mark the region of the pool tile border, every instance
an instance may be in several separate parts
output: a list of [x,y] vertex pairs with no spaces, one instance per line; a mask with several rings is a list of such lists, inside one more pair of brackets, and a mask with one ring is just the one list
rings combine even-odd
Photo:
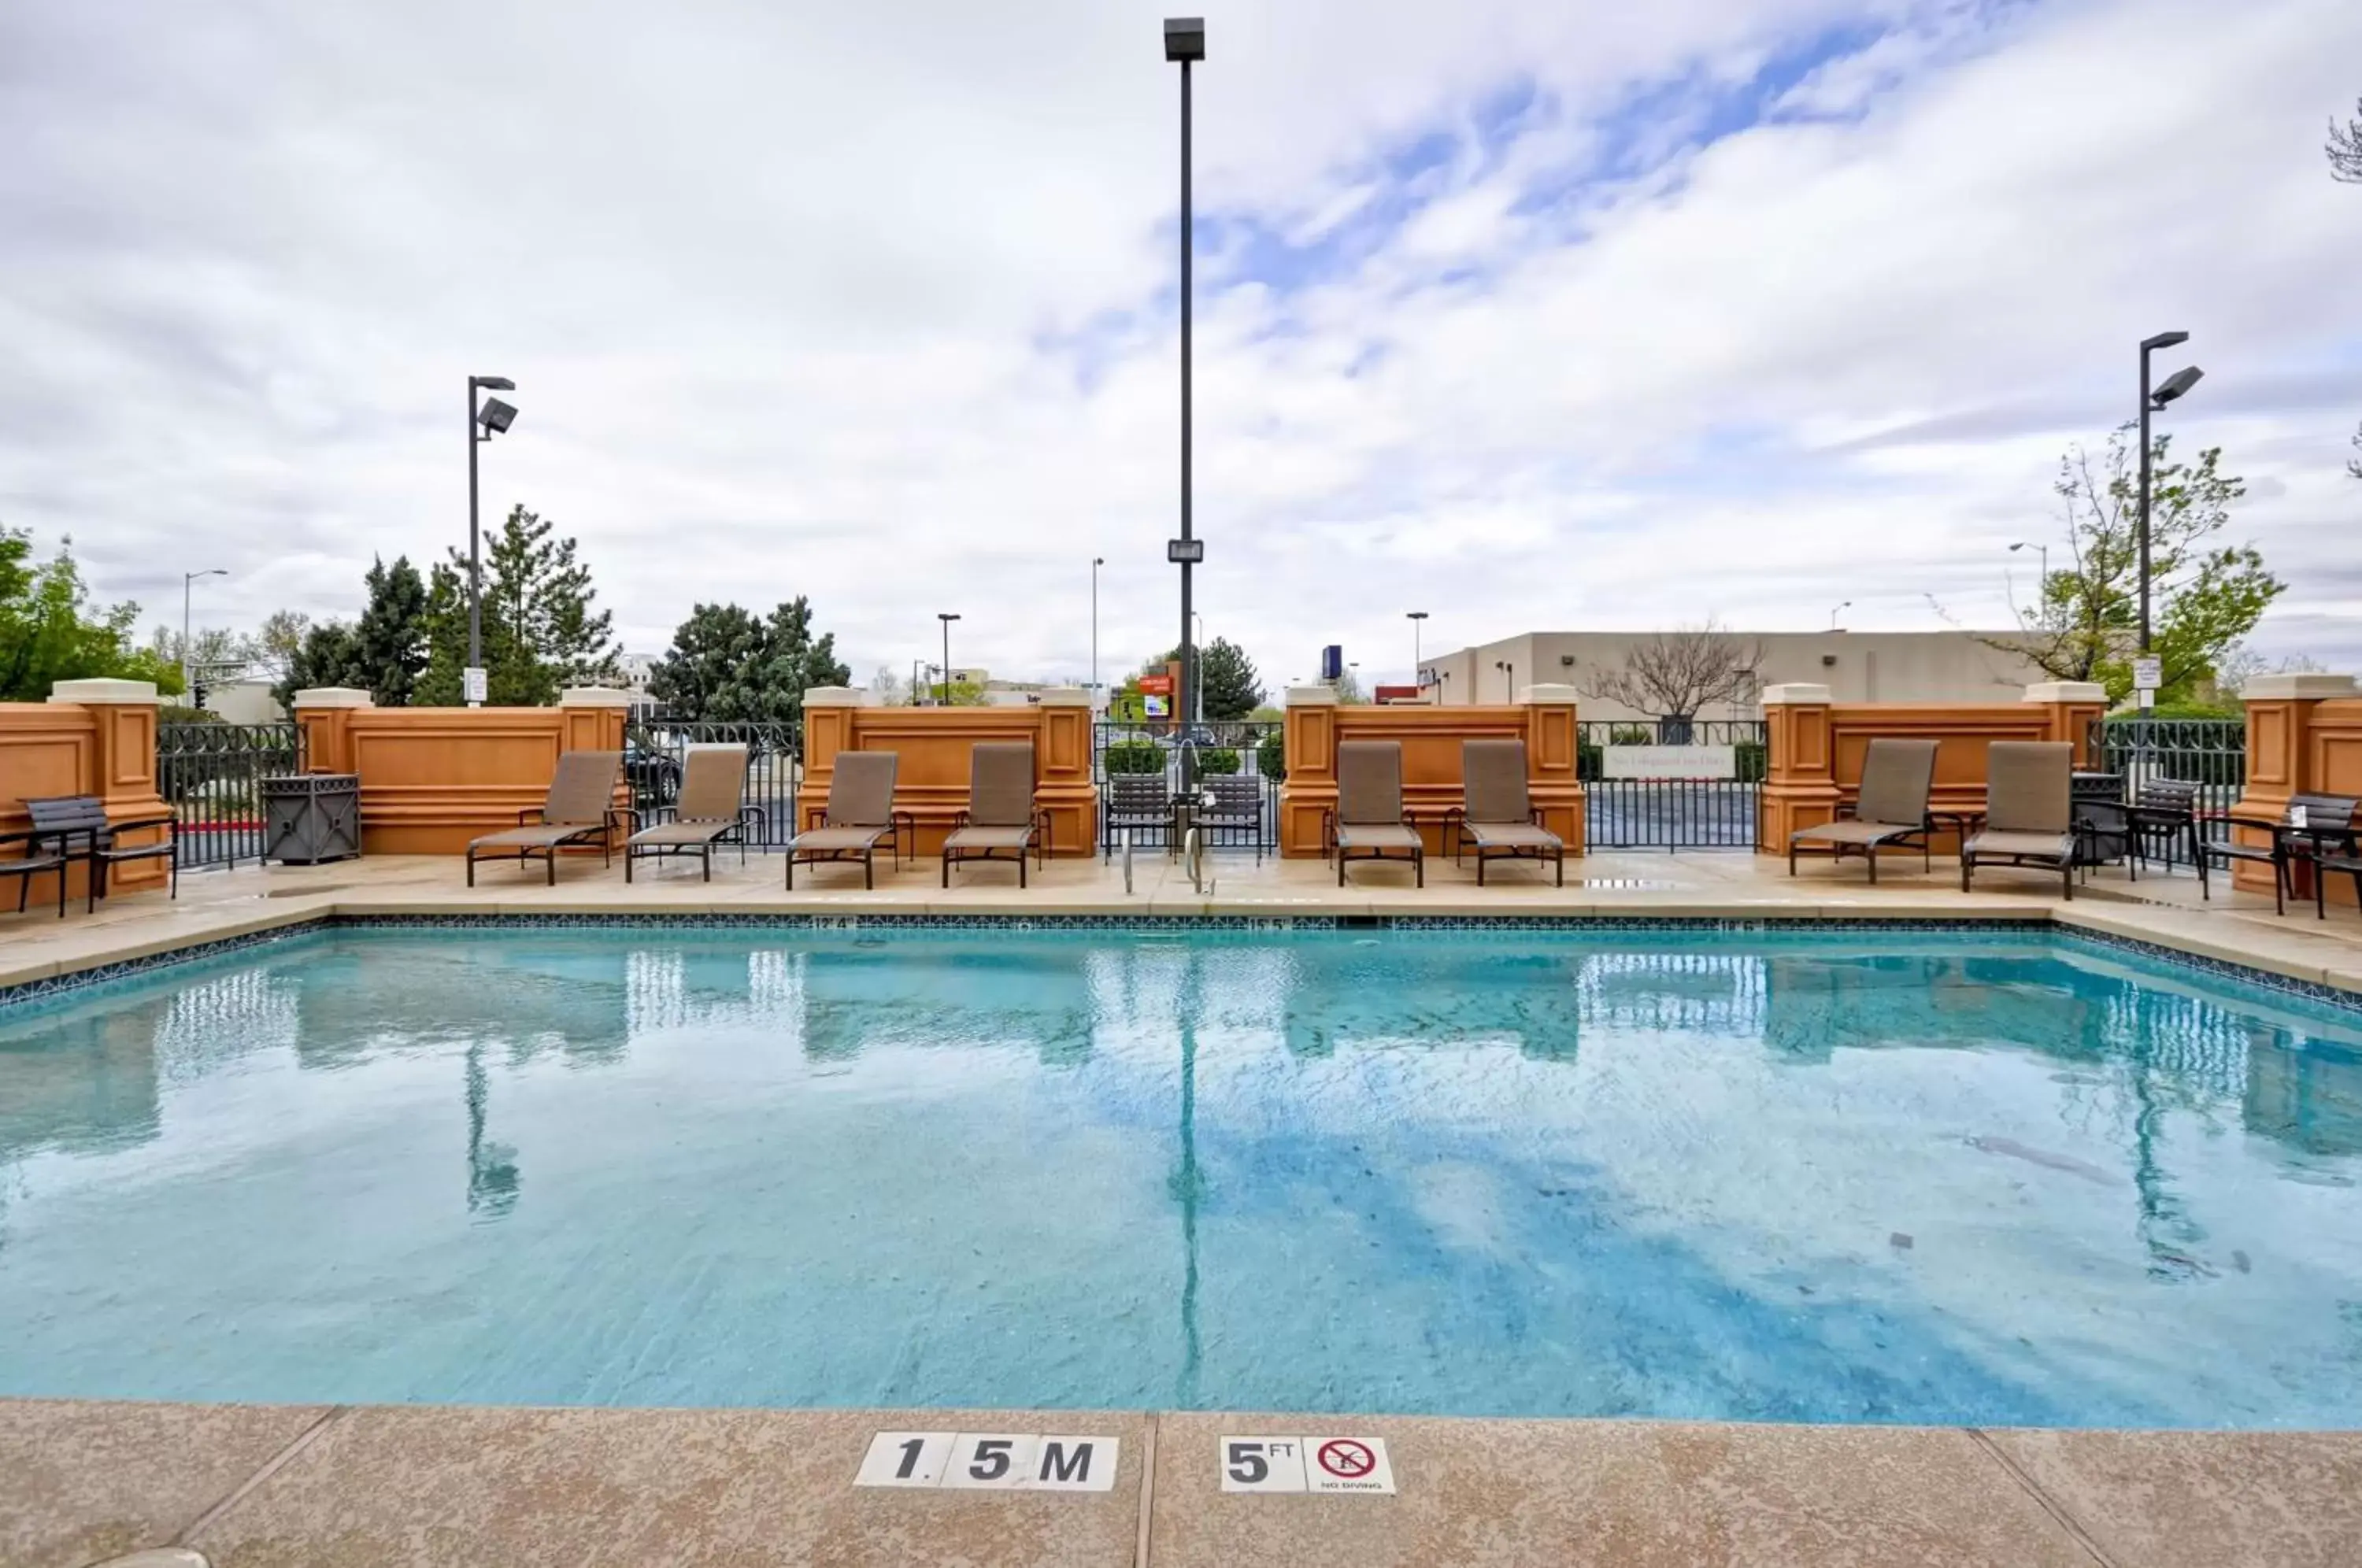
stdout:
[[899,930],[1021,932],[1102,930],[1146,933],[1405,930],[1455,933],[1760,933],[1796,930],[1985,935],[2044,933],[2062,941],[2140,956],[2348,1012],[2362,1013],[2362,992],[2136,937],[2058,922],[2040,914],[1961,918],[1831,917],[1804,914],[1720,917],[1576,914],[1481,916],[1396,914],[1297,915],[956,915],[883,913],[837,914],[751,911],[743,913],[358,914],[331,913],[0,987],[0,1013],[244,951],[341,930],[734,930],[822,931]]

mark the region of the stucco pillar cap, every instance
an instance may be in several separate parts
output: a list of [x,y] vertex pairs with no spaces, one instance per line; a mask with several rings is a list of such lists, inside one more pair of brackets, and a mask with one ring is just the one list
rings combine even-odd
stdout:
[[2238,693],[2243,700],[2326,700],[2355,697],[2357,683],[2354,676],[2312,672],[2257,675],[2248,679]]
[[332,687],[303,689],[294,693],[292,705],[295,710],[320,709],[359,709],[374,707],[373,698],[369,691],[358,689]]
[[861,707],[866,702],[867,693],[860,689],[838,686],[806,689],[802,696],[803,707],[810,708]]
[[113,678],[88,678],[55,682],[49,701],[52,702],[87,704],[155,704],[158,701],[158,688],[153,682]]
[[1572,705],[1577,702],[1580,693],[1574,686],[1562,683],[1538,683],[1519,688],[1518,695],[1518,702],[1528,705]]
[[1768,685],[1761,690],[1760,704],[1766,707],[1783,705],[1826,705],[1832,701],[1831,688],[1825,684],[1796,682]]
[[2105,687],[2100,683],[2075,681],[2051,681],[2028,684],[2025,688],[2023,700],[2028,702],[2046,703],[2105,704],[2107,699]]
[[1092,695],[1087,689],[1079,687],[1047,688],[1038,694],[1038,704],[1044,706],[1075,707],[1090,707]]
[[1286,689],[1285,702],[1286,707],[1306,706],[1333,706],[1339,703],[1338,692],[1330,686],[1321,685],[1292,687]]
[[558,705],[562,708],[628,708],[633,699],[630,693],[619,689],[598,687],[567,689],[561,692]]

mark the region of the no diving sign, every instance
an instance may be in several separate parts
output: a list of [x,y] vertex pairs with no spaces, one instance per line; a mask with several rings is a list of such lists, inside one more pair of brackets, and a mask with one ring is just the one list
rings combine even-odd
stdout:
[[1297,1437],[1223,1437],[1220,1441],[1221,1488],[1224,1492],[1395,1495],[1396,1486],[1384,1439],[1339,1435]]

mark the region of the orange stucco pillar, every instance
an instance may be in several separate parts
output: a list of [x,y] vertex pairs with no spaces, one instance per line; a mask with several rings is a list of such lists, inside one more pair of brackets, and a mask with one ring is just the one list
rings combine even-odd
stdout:
[[[621,751],[624,747],[631,697],[620,689],[592,687],[564,690],[559,696],[560,751]],[[619,776],[613,801],[618,808],[628,809],[633,805],[633,791],[628,777]],[[611,849],[620,849],[630,829],[620,824],[610,828]]]
[[2099,761],[2092,742],[2092,727],[2107,710],[2105,687],[2092,682],[2054,681],[2031,684],[2025,688],[2024,701],[2043,706],[2047,741],[2069,743],[2073,748],[2072,767],[2081,770],[2095,767]]
[[1336,806],[1337,693],[1329,687],[1299,687],[1287,690],[1284,728],[1285,777],[1279,793],[1279,834],[1282,856],[1291,857],[1318,857],[1323,853],[1325,821]]
[[[2251,677],[2240,693],[2246,711],[2246,778],[2241,798],[2233,812],[2236,817],[2268,820],[2282,816],[2292,795],[2327,790],[2316,766],[2321,760],[2312,733],[2316,712],[2324,701],[2343,702],[2356,697],[2356,680],[2350,676],[2306,673]],[[2231,867],[2235,886],[2260,892],[2271,891],[2270,867],[2235,861]],[[2270,835],[2261,828],[2234,827],[2235,840],[2259,846],[2268,845]],[[2310,896],[2309,875],[2300,868],[2303,892]]]
[[1093,773],[1092,737],[1093,716],[1089,691],[1079,687],[1045,690],[1032,709],[1039,722],[1035,745],[1036,805],[1050,815],[1050,844],[1058,856],[1091,855],[1098,829],[1098,793]]
[[[96,795],[104,801],[108,821],[115,823],[162,815],[170,810],[159,792],[157,760],[158,695],[153,683],[134,680],[95,679],[57,682],[49,700],[53,703],[78,705],[94,716],[90,764],[83,792]],[[122,863],[109,870],[106,880],[109,888],[132,889],[164,885],[171,872],[168,863],[161,858]],[[121,842],[127,845],[160,842],[166,830],[152,827],[125,834]]]
[[818,824],[824,812],[837,754],[855,748],[855,725],[866,695],[859,688],[826,687],[807,690],[803,695],[803,747],[802,770],[796,799],[797,830],[803,831]]
[[359,767],[353,742],[353,716],[356,711],[375,707],[370,692],[349,688],[315,688],[297,690],[292,700],[293,716],[303,740],[305,770],[315,774],[357,774]]
[[1790,836],[1797,831],[1834,820],[1841,792],[1836,779],[1836,752],[1833,741],[1830,688],[1815,682],[1766,686],[1761,698],[1767,723],[1769,751],[1766,778],[1760,793],[1760,853],[1785,856]]
[[1536,684],[1523,689],[1518,700],[1525,712],[1529,802],[1540,812],[1543,825],[1562,838],[1570,856],[1584,854],[1585,791],[1580,780],[1576,689],[1567,684]]

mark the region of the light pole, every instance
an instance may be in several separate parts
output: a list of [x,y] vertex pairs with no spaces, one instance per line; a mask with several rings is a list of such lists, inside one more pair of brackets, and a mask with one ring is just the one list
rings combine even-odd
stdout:
[[[510,429],[518,410],[496,397],[487,398],[479,408],[478,391],[514,391],[514,381],[505,377],[470,375],[468,380],[469,548],[469,671],[482,669],[478,463],[476,447]],[[482,699],[471,690],[466,693],[469,707],[480,706]]]
[[2158,334],[2141,342],[2139,360],[2139,460],[2138,502],[2139,654],[2146,657],[2151,651],[2151,552],[2150,522],[2152,475],[2150,414],[2187,393],[2203,375],[2194,365],[2177,372],[2151,392],[2150,355],[2156,350],[2186,343],[2191,334],[2183,330]]
[[1091,658],[1090,690],[1095,711],[1098,705],[1099,680],[1098,668],[1098,617],[1097,587],[1099,569],[1105,565],[1104,558],[1094,557],[1091,565]]
[[191,608],[193,582],[197,578],[228,574],[226,569],[209,569],[199,571],[184,573],[184,602],[183,635],[181,648],[181,660],[183,681],[183,698],[193,708],[195,704],[191,637]]
[[1192,569],[1203,559],[1203,547],[1192,533],[1192,340],[1193,215],[1191,166],[1191,64],[1205,58],[1205,38],[1203,18],[1167,18],[1163,22],[1165,61],[1180,65],[1180,536],[1168,543],[1168,559],[1180,566],[1181,685],[1175,712],[1185,716],[1196,711],[1191,701],[1198,684],[1196,654],[1192,643]]
[[1425,673],[1421,665],[1422,657],[1421,640],[1422,624],[1429,616],[1429,613],[1422,611],[1405,613],[1414,627],[1414,685],[1422,691],[1427,684]]
[[1853,602],[1848,601],[1838,604],[1832,609],[1830,614],[1830,628],[1833,632],[1838,629],[1838,618],[1844,609],[1850,607]]
[[943,639],[943,655],[941,697],[941,705],[950,706],[950,691],[952,680],[952,670],[949,659],[949,633],[952,623],[962,618],[957,613],[938,613],[938,619],[942,623]]
[[1508,661],[1496,660],[1495,667],[1505,674],[1505,701],[1514,702],[1514,668],[1512,663]]
[[[2030,547],[2037,549],[2040,565],[2040,587],[2037,597],[2037,607],[2047,602],[2047,544],[2034,544]],[[2008,547],[2012,554],[2029,547],[2028,542],[2021,541],[2011,544]]]

